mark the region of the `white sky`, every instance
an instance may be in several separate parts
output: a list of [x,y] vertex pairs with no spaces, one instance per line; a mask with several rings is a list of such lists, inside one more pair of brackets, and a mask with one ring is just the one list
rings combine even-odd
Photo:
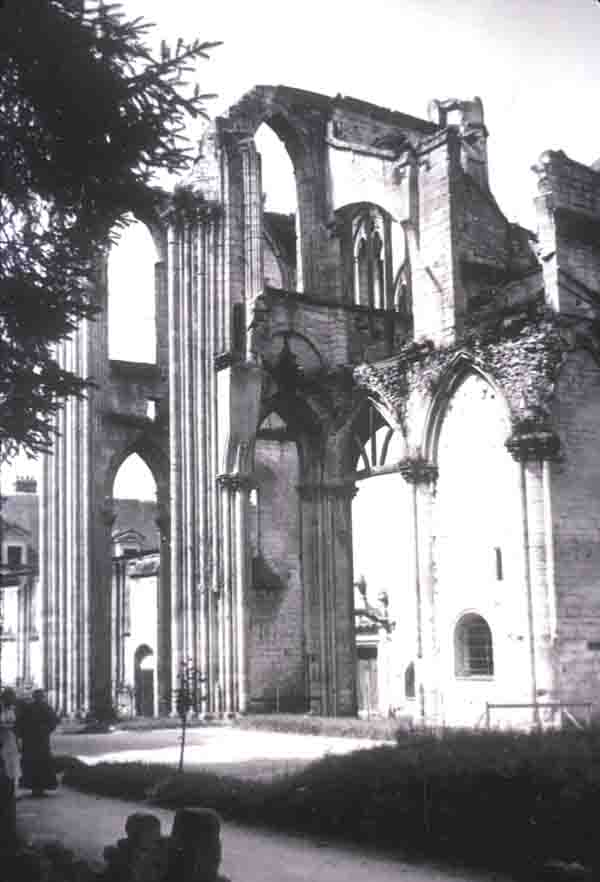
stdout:
[[[562,149],[573,158],[588,164],[600,157],[600,115],[597,110],[600,91],[600,3],[596,0],[350,0],[278,0],[222,0],[202,3],[189,0],[124,0],[124,10],[132,16],[140,15],[157,25],[152,38],[156,45],[162,37],[173,43],[178,36],[224,41],[198,69],[200,90],[220,96],[207,105],[211,114],[222,113],[255,84],[283,84],[332,95],[341,93],[424,118],[429,99],[482,97],[489,135],[490,185],[507,217],[534,229],[535,178],[530,168],[545,149]],[[37,471],[25,461],[15,468],[20,474]],[[14,478],[14,468],[2,480],[5,493]],[[265,162],[265,188],[268,192],[268,168]],[[271,197],[270,206],[279,208]]]

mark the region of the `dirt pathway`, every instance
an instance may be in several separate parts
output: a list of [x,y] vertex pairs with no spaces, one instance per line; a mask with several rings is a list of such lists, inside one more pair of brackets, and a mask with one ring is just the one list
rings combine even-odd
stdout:
[[[244,827],[228,822],[222,826],[223,855],[222,872],[234,882],[354,882],[490,882],[512,882],[505,875],[400,861],[378,852],[316,840],[311,838],[278,833]],[[21,832],[33,841],[56,839],[88,860],[101,864],[104,847],[123,837],[126,817],[135,810],[150,811],[159,817],[165,834],[170,831],[173,815],[172,811],[89,795],[63,788],[44,799],[36,799],[22,794],[17,801],[18,820]]]

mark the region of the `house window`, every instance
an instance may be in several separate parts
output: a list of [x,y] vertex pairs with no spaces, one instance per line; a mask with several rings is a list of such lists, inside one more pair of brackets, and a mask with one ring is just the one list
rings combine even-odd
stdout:
[[11,545],[7,545],[6,562],[9,568],[17,568],[21,566],[23,562],[23,550],[21,546]]
[[455,632],[455,672],[457,677],[494,676],[492,636],[491,631],[487,623],[481,616],[474,614],[467,614],[457,624]]

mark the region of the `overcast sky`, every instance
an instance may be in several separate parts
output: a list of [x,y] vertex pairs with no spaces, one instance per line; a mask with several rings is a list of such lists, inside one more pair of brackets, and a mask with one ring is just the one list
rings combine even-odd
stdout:
[[531,166],[545,149],[562,149],[576,160],[589,164],[600,156],[600,115],[597,110],[600,91],[600,4],[595,0],[323,0],[301,0],[297,3],[270,0],[199,2],[184,0],[125,0],[125,10],[157,23],[156,34],[172,40],[180,35],[224,42],[198,70],[201,89],[220,95],[209,107],[216,113],[222,112],[255,84],[284,84],[332,95],[341,93],[424,118],[429,99],[480,95],[483,101],[490,142],[491,186],[508,218],[530,226],[535,223],[531,204],[535,189]]
[[[201,91],[219,94],[207,107],[212,114],[222,113],[244,93],[257,84],[283,84],[331,95],[340,93],[425,118],[429,99],[482,97],[489,134],[490,185],[507,218],[535,229],[533,206],[536,179],[530,169],[545,149],[563,149],[570,157],[589,164],[600,157],[600,3],[595,0],[368,0],[300,0],[294,3],[283,0],[212,0],[124,0],[124,10],[132,16],[140,15],[156,24],[151,40],[199,37],[208,41],[224,41],[197,70]],[[14,475],[4,472],[3,485],[5,493]],[[20,472],[35,471],[30,465],[18,463]]]

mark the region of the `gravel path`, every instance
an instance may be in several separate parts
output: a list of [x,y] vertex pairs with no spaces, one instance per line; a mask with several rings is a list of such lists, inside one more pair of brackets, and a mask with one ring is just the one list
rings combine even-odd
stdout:
[[[379,852],[297,836],[243,827],[227,821],[222,830],[223,854],[222,872],[234,882],[352,882],[493,882],[512,882],[506,876],[399,860]],[[173,812],[119,800],[100,798],[63,788],[43,799],[21,795],[17,803],[18,819],[21,832],[34,842],[56,839],[88,860],[101,864],[103,848],[124,835],[125,820],[130,813],[137,810],[150,811],[160,818],[164,834],[170,831]]]

